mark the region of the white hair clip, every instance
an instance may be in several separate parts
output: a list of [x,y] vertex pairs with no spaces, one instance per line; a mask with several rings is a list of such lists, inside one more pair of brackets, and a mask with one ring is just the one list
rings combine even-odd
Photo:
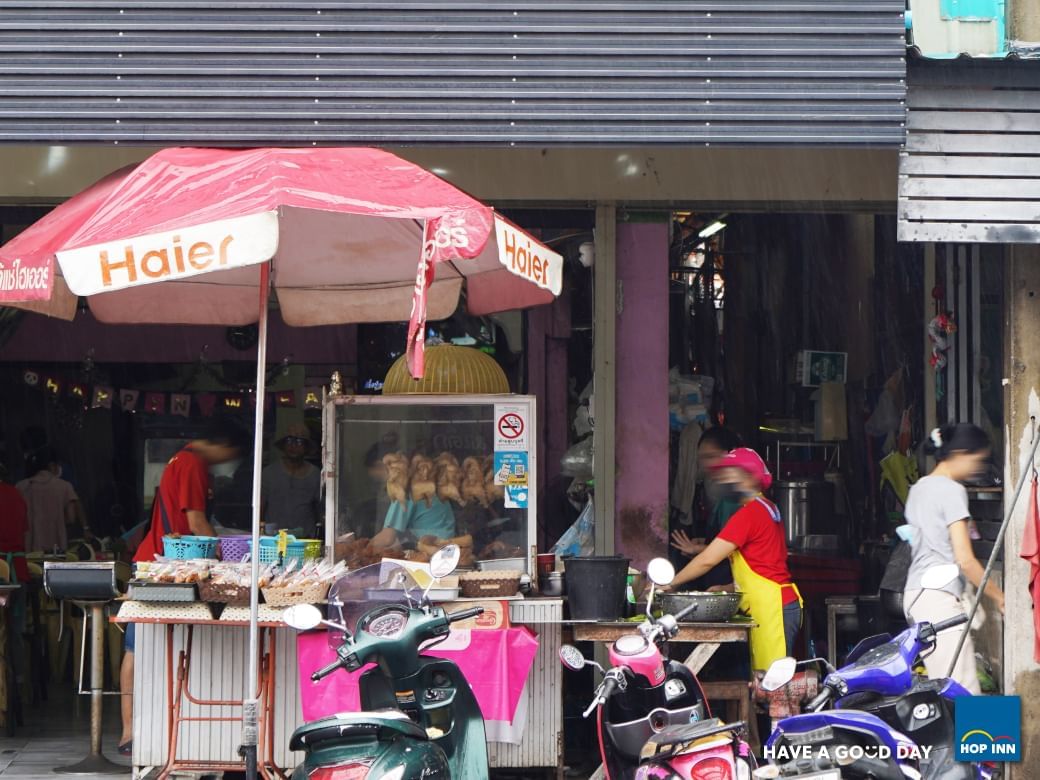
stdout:
[[932,443],[936,449],[943,447],[943,441],[940,428],[936,428],[932,430],[930,435],[930,439]]

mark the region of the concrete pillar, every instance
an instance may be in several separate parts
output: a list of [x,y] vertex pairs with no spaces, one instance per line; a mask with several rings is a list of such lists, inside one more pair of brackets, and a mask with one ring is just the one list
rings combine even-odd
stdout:
[[[1024,468],[1030,468],[1026,462],[1040,416],[1040,268],[1040,245],[1014,245],[1009,248],[1005,279],[1006,322],[1005,337],[1005,421],[1006,429],[1005,488],[1007,501]],[[1010,766],[1014,780],[1040,780],[1040,728],[1035,727],[1040,721],[1040,667],[1033,660],[1034,634],[1034,608],[1028,590],[1029,566],[1019,558],[1030,489],[1027,484],[1014,514],[1005,541],[1005,587],[1006,601],[1004,687],[1005,693],[1022,696],[1022,754],[1030,759]]]
[[590,406],[594,421],[594,471],[595,487],[594,496],[596,553],[606,555],[613,554],[615,549],[615,503],[616,341],[617,322],[616,207],[611,204],[601,204],[596,207],[595,228],[595,257],[593,270],[594,324],[593,342],[594,392]]
[[1008,23],[1008,40],[1027,42],[1040,42],[1040,0],[1009,0],[1007,7]]
[[615,544],[618,550],[630,558],[634,567],[643,567],[647,561],[667,552],[668,484],[669,464],[668,393],[669,318],[668,229],[667,214],[662,214],[651,222],[620,222],[617,228],[617,400],[616,455],[617,463]]

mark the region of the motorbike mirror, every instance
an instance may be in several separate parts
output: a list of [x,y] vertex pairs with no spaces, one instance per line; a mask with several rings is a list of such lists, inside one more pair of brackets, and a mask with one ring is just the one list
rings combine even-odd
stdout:
[[429,566],[430,566],[431,575],[436,579],[448,576],[454,572],[458,565],[461,557],[461,551],[458,545],[450,544],[440,549],[431,557]]
[[960,577],[960,568],[956,563],[942,564],[930,567],[923,574],[921,580],[921,585],[922,589],[933,590],[941,590],[956,580]]
[[647,567],[647,574],[652,583],[658,586],[665,586],[670,584],[675,577],[675,570],[673,565],[665,558],[657,558],[650,561]]
[[762,680],[761,687],[764,691],[771,692],[780,689],[789,683],[794,677],[797,667],[797,662],[795,658],[791,657],[784,657],[772,663]]
[[565,644],[560,647],[559,656],[562,664],[571,671],[580,671],[586,666],[586,660],[582,652],[573,645]]
[[317,627],[323,623],[321,611],[313,605],[309,604],[298,604],[285,609],[282,615],[283,622],[292,628],[299,631],[305,631],[313,629]]

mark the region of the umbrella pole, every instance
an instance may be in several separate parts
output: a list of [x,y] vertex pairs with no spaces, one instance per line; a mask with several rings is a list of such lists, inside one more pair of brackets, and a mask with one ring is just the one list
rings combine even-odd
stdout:
[[258,336],[252,495],[252,540],[248,669],[244,690],[242,742],[240,753],[245,760],[247,779],[255,780],[257,776],[257,758],[259,702],[257,698],[260,690],[259,671],[259,634],[258,625],[260,524],[261,520],[261,482],[266,380],[266,364],[270,262],[264,262],[261,266]]

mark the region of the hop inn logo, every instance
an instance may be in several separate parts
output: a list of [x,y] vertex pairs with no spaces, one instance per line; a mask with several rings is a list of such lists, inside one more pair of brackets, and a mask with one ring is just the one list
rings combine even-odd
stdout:
[[972,696],[957,698],[955,708],[956,760],[975,762],[982,761],[1017,762],[1021,760],[1020,746],[1021,740],[1021,701],[1019,697]]

